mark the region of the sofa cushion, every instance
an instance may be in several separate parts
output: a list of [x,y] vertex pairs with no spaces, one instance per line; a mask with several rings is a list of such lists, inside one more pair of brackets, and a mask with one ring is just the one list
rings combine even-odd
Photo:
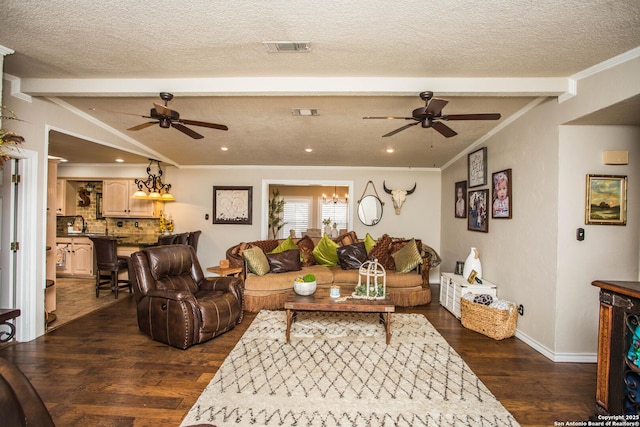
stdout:
[[377,259],[380,264],[387,270],[395,270],[395,263],[392,256],[392,238],[387,234],[383,234],[377,241],[375,245],[372,249],[369,255]]
[[358,269],[367,258],[367,255],[364,243],[362,242],[342,246],[337,248],[337,253],[340,267],[345,270],[354,269]]
[[336,265],[338,262],[337,247],[338,249],[339,245],[328,237],[329,236],[325,233],[322,239],[318,243],[314,249],[313,254],[315,259],[318,264],[331,267]]
[[300,256],[302,261],[302,265],[305,266],[315,265],[316,263],[315,259],[313,255],[313,250],[315,245],[312,239],[307,235],[298,240],[296,244],[300,252]]
[[358,239],[356,234],[355,231],[350,231],[345,233],[344,233],[333,239],[332,240],[337,243],[341,246],[346,246],[358,242]]
[[269,240],[260,240],[252,242],[249,243],[249,247],[253,247],[256,246],[260,247],[265,254],[270,252],[275,249],[278,245],[280,241],[271,239]]
[[423,262],[414,239],[412,239],[399,250],[392,254],[396,268],[396,272],[401,273],[406,273],[414,269]]
[[367,233],[363,241],[365,245],[366,252],[369,253],[375,245],[376,244],[376,240],[368,233]]
[[278,274],[271,274],[260,276],[250,273],[245,280],[245,290],[250,292],[254,295],[268,295],[274,292],[283,292],[293,290],[294,280],[301,275],[309,273],[315,275],[318,287],[323,285],[330,286],[333,282],[333,274],[330,268],[318,265],[306,267],[301,271],[295,271]]
[[279,253],[290,250],[297,250],[298,246],[294,243],[291,236],[288,237],[288,238],[284,240],[279,244],[272,250],[267,253],[272,254],[274,254]]
[[282,273],[290,271],[297,271],[301,270],[300,252],[297,248],[292,250],[288,250],[278,253],[274,253],[266,254],[271,273]]
[[251,246],[253,247],[243,250],[243,257],[246,261],[248,267],[251,272],[257,275],[262,276],[266,274],[270,271],[269,263],[266,256],[263,251],[259,246]]

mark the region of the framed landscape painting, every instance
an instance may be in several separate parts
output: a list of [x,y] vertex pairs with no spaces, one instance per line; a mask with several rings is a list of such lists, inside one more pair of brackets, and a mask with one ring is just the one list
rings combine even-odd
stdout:
[[626,225],[627,180],[627,176],[605,175],[588,174],[586,178],[586,195],[585,218],[585,224],[604,225]]
[[488,232],[488,209],[487,211],[489,196],[489,189],[483,190],[474,190],[468,192],[468,230],[473,231]]
[[213,224],[252,224],[252,187],[230,186],[225,187],[219,186],[213,186]]

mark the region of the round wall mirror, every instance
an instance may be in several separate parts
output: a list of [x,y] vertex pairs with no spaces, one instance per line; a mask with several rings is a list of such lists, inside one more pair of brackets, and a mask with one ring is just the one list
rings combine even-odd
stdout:
[[358,215],[359,219],[364,225],[371,226],[376,225],[380,220],[382,216],[383,210],[383,205],[379,198],[373,195],[367,195],[361,199],[358,208]]

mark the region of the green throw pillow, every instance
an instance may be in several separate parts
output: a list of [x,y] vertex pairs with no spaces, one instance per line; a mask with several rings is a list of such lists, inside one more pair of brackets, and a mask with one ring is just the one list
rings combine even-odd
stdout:
[[396,267],[396,272],[401,273],[406,273],[414,269],[423,262],[414,239],[411,239],[406,245],[396,252],[392,254]]
[[376,240],[368,233],[367,233],[364,239],[365,248],[367,253],[369,253],[376,243]]
[[270,268],[268,260],[266,256],[260,247],[255,246],[250,248],[243,251],[243,256],[247,263],[249,270],[253,273],[259,276],[262,276],[270,272]]
[[337,249],[339,246],[337,243],[330,239],[326,233],[324,233],[323,237],[317,244],[313,250],[313,254],[315,259],[318,264],[330,267],[337,265],[338,259]]
[[293,241],[292,237],[290,236],[282,242],[275,248],[271,251],[267,253],[272,254],[274,254],[281,253],[288,250],[295,250],[299,249],[297,245]]

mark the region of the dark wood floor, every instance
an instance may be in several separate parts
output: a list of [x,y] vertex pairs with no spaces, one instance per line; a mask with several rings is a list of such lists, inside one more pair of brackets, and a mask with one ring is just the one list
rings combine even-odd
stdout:
[[[152,341],[137,331],[134,299],[123,293],[117,303],[73,321],[31,342],[6,346],[0,350],[0,355],[16,363],[31,380],[45,402],[57,426],[177,426],[211,379],[227,355],[256,316],[248,313],[244,321],[233,330],[202,345],[195,346],[183,351]],[[497,341],[463,328],[458,320],[440,306],[436,297],[430,305],[397,311],[424,314],[494,394],[523,426],[553,426],[555,421],[585,421],[593,413],[596,375],[595,364],[553,363],[516,338]]]

